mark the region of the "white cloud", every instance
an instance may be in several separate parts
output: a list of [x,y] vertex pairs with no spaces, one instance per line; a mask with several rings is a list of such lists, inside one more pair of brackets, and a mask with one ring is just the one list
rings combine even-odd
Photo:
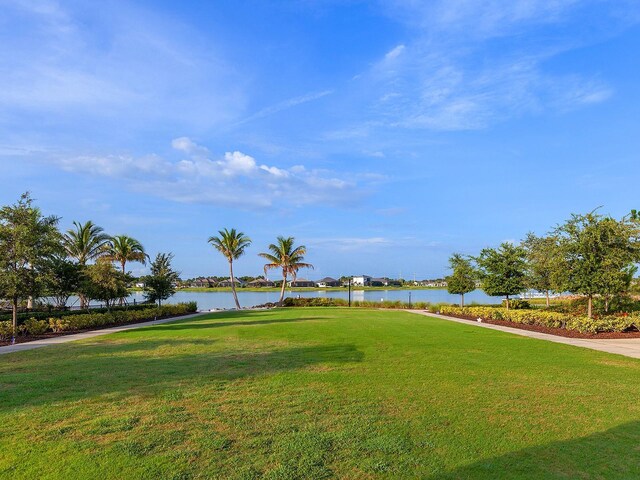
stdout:
[[332,90],[323,90],[325,91],[315,92],[292,98],[260,110],[257,112],[243,119],[235,124],[238,125],[271,115],[284,110],[306,103],[317,100],[335,92]]
[[0,34],[0,107],[5,115],[30,113],[45,114],[51,123],[58,119],[79,124],[89,118],[117,122],[120,129],[125,124],[135,125],[172,122],[181,126],[205,128],[235,119],[243,110],[246,103],[241,75],[226,63],[215,44],[209,44],[204,48],[201,41],[174,17],[164,17],[159,10],[146,10],[129,3],[120,3],[117,8],[99,3],[88,9],[46,0],[0,2],[0,16],[3,20]]
[[402,45],[402,44],[397,46],[390,51],[385,54],[385,59],[388,60],[392,60],[400,56],[405,49],[405,45]]
[[[491,0],[484,2],[473,0],[437,0],[426,2],[415,0],[389,0],[382,2],[389,14],[407,25],[412,35],[403,43],[386,52],[381,52],[378,60],[367,70],[355,76],[352,82],[349,122],[324,135],[328,140],[358,142],[359,138],[375,138],[393,128],[453,131],[482,129],[507,120],[524,116],[563,112],[605,102],[615,93],[598,71],[592,73],[551,70],[549,66],[556,56],[606,37],[611,32],[637,21],[639,8],[631,2],[622,2],[616,9],[596,0]],[[592,8],[588,17],[582,15],[582,7]],[[600,16],[593,16],[593,8],[602,12]],[[626,11],[635,11],[636,15],[622,15]],[[545,36],[544,42],[540,38],[541,29]],[[352,111],[363,112],[359,117]]]
[[180,137],[172,140],[171,144],[174,149],[184,152],[188,154],[201,154],[205,155],[208,154],[208,149],[197,144],[187,137]]
[[339,237],[317,238],[306,242],[318,249],[327,249],[346,252],[351,251],[360,251],[364,249],[369,251],[400,247],[419,248],[435,248],[441,246],[440,242],[426,241],[413,237],[396,237],[392,238],[380,236],[372,236],[368,237]]
[[245,208],[268,207],[276,205],[281,208],[315,204],[336,205],[347,200],[356,202],[366,186],[374,184],[367,179],[352,174],[349,180],[339,177],[328,171],[307,168],[301,165],[285,168],[257,163],[255,158],[239,151],[228,152],[217,158],[202,154],[209,151],[186,136],[172,140],[172,146],[188,157],[178,160],[169,160],[156,155],[137,157],[121,155],[54,156],[49,160],[66,171],[116,179],[132,189],[176,201],[194,203],[206,203]]

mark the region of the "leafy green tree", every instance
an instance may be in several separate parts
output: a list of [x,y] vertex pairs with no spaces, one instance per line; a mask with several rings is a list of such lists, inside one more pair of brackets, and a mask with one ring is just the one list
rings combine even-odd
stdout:
[[175,286],[179,279],[179,273],[173,270],[171,263],[174,257],[172,253],[167,254],[163,253],[159,253],[150,265],[151,272],[150,275],[143,277],[144,284],[145,300],[153,302],[157,302],[160,308],[162,302],[172,296],[176,290]]
[[527,286],[537,291],[545,293],[546,301],[546,306],[550,307],[550,301],[549,294],[553,291],[557,292],[562,291],[562,286],[564,282],[563,277],[566,270],[565,263],[560,251],[558,240],[555,236],[539,237],[530,231],[522,244],[526,252],[527,268]]
[[60,234],[57,228],[58,218],[53,216],[44,217],[39,208],[35,207],[29,193],[24,193],[16,204],[2,207],[0,211],[0,297],[10,299],[12,306],[12,314],[13,336],[17,334],[17,311],[20,300],[38,295],[45,283],[47,262],[50,258],[61,251]]
[[290,274],[294,281],[300,268],[314,268],[312,264],[304,262],[304,257],[307,253],[305,245],[294,247],[295,237],[288,237],[278,236],[276,244],[270,244],[268,247],[269,253],[261,253],[258,255],[270,262],[264,266],[265,276],[269,269],[281,269],[283,277],[279,301],[279,305],[283,305],[282,304],[287,283],[287,279]]
[[110,308],[115,305],[116,300],[126,297],[128,293],[127,284],[129,280],[128,276],[120,271],[107,261],[99,261],[94,264],[86,266],[82,271],[83,275],[80,284],[80,290],[87,298],[103,302]]
[[464,307],[464,295],[476,289],[476,284],[477,274],[469,258],[466,258],[460,254],[454,253],[449,260],[449,266],[452,271],[452,275],[446,277],[447,289],[450,294],[460,294],[460,306]]
[[64,308],[70,296],[78,291],[80,284],[82,266],[69,260],[63,255],[55,255],[47,261],[46,272],[46,290],[49,295],[55,299],[57,307]]
[[497,249],[489,248],[484,248],[476,259],[482,282],[482,288],[488,295],[495,296],[504,296],[506,299],[506,308],[509,309],[510,305],[510,301],[509,297],[523,292],[526,288],[526,264],[525,257],[526,253],[523,247],[507,242],[503,242]]
[[587,314],[591,319],[593,311],[593,296],[602,295],[606,298],[628,291],[635,269],[635,265],[640,259],[640,230],[637,221],[627,218],[620,220],[592,212],[585,215],[574,215],[566,222],[555,230],[560,240],[560,246],[566,269],[565,288],[570,292],[587,296]]
[[246,250],[251,244],[251,239],[243,233],[232,229],[230,230],[226,229],[218,231],[219,236],[211,236],[207,241],[226,258],[229,264],[231,287],[237,309],[241,309],[238,299],[235,284],[235,279],[233,271],[233,261],[238,259],[244,254]]

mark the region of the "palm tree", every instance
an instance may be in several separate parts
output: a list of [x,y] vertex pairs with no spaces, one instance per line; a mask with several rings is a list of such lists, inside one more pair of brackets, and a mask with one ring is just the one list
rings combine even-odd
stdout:
[[233,271],[233,260],[237,259],[244,254],[246,249],[251,243],[251,239],[241,232],[239,232],[234,229],[229,230],[225,229],[219,231],[219,236],[212,236],[207,240],[213,247],[225,256],[229,263],[230,273],[230,278],[232,290],[236,306],[239,310],[241,308],[238,299],[235,286],[235,279]]
[[147,255],[141,243],[137,240],[126,235],[118,235],[111,238],[107,247],[107,251],[104,258],[114,262],[120,263],[123,274],[126,274],[126,262],[139,262],[144,265],[146,263]]
[[94,260],[105,253],[105,248],[111,238],[109,235],[105,234],[103,229],[92,222],[88,221],[83,224],[73,221],[74,229],[69,229],[63,236],[63,245],[68,256],[77,260],[79,264],[84,266],[89,261]]
[[[144,265],[146,263],[147,255],[141,243],[137,240],[126,235],[118,235],[113,237],[112,237],[107,247],[107,253],[103,256],[107,260],[120,263],[123,274],[126,274],[126,262],[139,262]],[[124,298],[120,298],[120,305],[124,305]]]
[[294,248],[294,237],[286,237],[279,236],[277,239],[277,244],[270,244],[268,248],[271,253],[261,253],[258,255],[270,261],[264,266],[265,276],[269,269],[282,268],[283,281],[280,296],[279,305],[282,305],[288,275],[292,276],[294,281],[300,268],[314,268],[312,264],[304,263],[304,256],[306,253],[306,248],[303,244]]
[[[104,255],[111,237],[104,232],[103,228],[96,225],[91,221],[83,223],[73,221],[74,229],[69,229],[63,236],[62,243],[67,255],[77,261],[81,268],[85,266],[87,262],[94,260]],[[80,303],[81,309],[87,306],[87,297],[83,294],[79,293]]]

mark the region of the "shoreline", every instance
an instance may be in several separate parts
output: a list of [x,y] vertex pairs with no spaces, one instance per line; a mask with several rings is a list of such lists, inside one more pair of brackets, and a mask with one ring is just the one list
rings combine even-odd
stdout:
[[[395,287],[370,287],[352,286],[350,291],[378,291],[395,290],[399,291],[414,290],[446,290],[446,287],[431,287],[417,286]],[[329,291],[333,292],[348,291],[348,287],[296,287],[292,288],[286,288],[286,292],[321,291]],[[186,287],[184,288],[178,288],[176,292],[231,292],[231,287]],[[280,287],[239,287],[235,290],[239,292],[245,291],[248,292],[280,292]],[[130,289],[130,291],[142,291],[142,289]]]

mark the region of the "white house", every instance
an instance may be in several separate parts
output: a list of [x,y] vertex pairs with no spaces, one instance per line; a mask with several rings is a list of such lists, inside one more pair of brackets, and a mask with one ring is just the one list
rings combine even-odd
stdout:
[[371,283],[372,277],[365,275],[361,275],[359,276],[353,276],[352,279],[352,285],[357,286],[369,286]]

